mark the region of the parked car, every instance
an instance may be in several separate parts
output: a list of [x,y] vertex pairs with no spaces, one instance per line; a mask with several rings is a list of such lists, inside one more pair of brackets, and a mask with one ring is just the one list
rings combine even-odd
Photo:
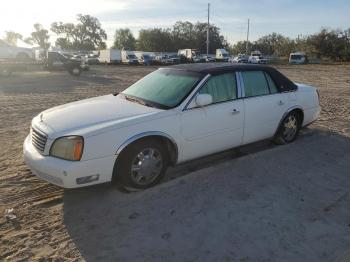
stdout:
[[257,55],[253,55],[248,58],[248,63],[257,64],[265,64],[267,63],[267,59],[263,58],[263,56],[259,55],[261,56]]
[[308,59],[307,55],[303,52],[294,52],[296,53],[291,53],[289,59],[289,63],[292,64],[304,64],[308,63]]
[[216,61],[221,62],[228,62],[230,57],[230,56],[227,50],[223,49],[216,49]]
[[210,63],[212,64],[187,64],[158,69],[135,83],[121,93],[87,99],[52,108],[40,113],[32,120],[29,134],[24,143],[24,159],[34,174],[54,184],[67,188],[74,188],[118,180],[127,188],[145,189],[154,185],[161,180],[169,166],[214,153],[265,139],[271,138],[278,144],[292,143],[297,137],[300,129],[316,120],[320,112],[319,96],[315,87],[294,83],[272,67],[265,66]]
[[239,55],[233,58],[231,62],[236,63],[248,63],[248,59],[249,57],[243,54],[239,54]]
[[180,58],[179,56],[175,54],[170,54],[172,55],[167,55],[168,59],[170,60],[172,64],[176,64],[180,63]]
[[76,58],[73,56],[54,51],[50,51],[48,52],[47,53],[47,57],[45,63],[44,62],[45,66],[48,70],[68,70],[69,73],[76,76],[79,76],[83,70],[87,70],[88,66],[83,60]]
[[208,55],[206,55],[202,57],[205,59],[205,62],[216,62],[216,58],[212,56]]
[[153,60],[151,56],[147,54],[142,54],[138,59],[138,63],[142,65],[151,65],[153,62]]
[[167,65],[178,64],[180,62],[180,58],[177,57],[177,58],[169,56],[170,55],[165,54],[164,55],[160,55],[156,56],[155,60],[158,64]]
[[71,60],[75,60],[80,61],[81,67],[84,71],[88,71],[90,69],[87,55],[77,54],[73,54],[70,58]]
[[248,63],[257,64],[265,64],[267,63],[267,59],[265,59],[260,51],[253,51],[252,53],[251,51],[251,55],[248,59]]
[[27,60],[34,59],[34,53],[32,50],[32,49],[20,47],[12,46],[8,44],[4,41],[0,39],[0,59],[8,59]]
[[184,58],[186,62],[196,63],[205,62],[205,61],[204,57],[202,57],[198,50],[194,49],[179,49],[178,52],[178,56],[180,57],[180,61],[183,62]]
[[94,65],[99,64],[99,55],[95,54],[88,54],[87,57],[87,63],[90,65]]
[[139,63],[139,61],[137,57],[134,53],[133,51],[123,50],[121,52],[122,63],[125,64],[131,65],[135,65]]

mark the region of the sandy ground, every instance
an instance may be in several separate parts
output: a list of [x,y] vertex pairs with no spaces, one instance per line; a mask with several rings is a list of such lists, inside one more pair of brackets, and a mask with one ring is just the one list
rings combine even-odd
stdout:
[[[62,72],[23,72],[8,78],[0,77],[0,260],[17,261],[39,260],[46,261],[84,260],[91,261],[350,261],[350,198],[348,194],[350,183],[350,66],[307,65],[303,66],[279,66],[280,70],[295,81],[311,84],[319,88],[323,111],[319,120],[303,132],[295,144],[280,147],[274,146],[265,141],[237,150],[232,150],[170,169],[163,184],[143,192],[125,193],[114,187],[107,185],[75,190],[63,190],[32,176],[22,160],[22,143],[28,132],[31,118],[44,109],[72,101],[122,90],[142,76],[156,68],[150,67],[109,67],[97,66],[77,79]],[[3,213],[13,207],[16,219],[6,220]]]

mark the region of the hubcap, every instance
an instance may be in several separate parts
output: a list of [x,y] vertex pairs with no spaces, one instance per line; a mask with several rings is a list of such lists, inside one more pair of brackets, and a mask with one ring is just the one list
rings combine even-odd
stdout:
[[163,161],[161,153],[157,149],[153,148],[146,148],[139,152],[135,157],[132,162],[131,171],[131,177],[134,182],[139,185],[146,185],[154,181],[158,177],[161,172],[163,165]]
[[293,139],[297,132],[298,127],[298,123],[296,118],[294,115],[290,115],[285,121],[284,123],[284,127],[283,136],[285,140],[289,141]]

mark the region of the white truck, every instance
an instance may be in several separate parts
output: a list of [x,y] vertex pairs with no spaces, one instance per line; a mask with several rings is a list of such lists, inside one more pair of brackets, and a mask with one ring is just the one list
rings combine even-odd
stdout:
[[230,57],[228,51],[224,49],[216,49],[216,61],[221,62],[228,62]]
[[134,52],[133,51],[123,50],[121,51],[121,55],[122,63],[125,64],[138,64],[138,59]]
[[205,62],[205,58],[201,56],[198,50],[194,49],[182,49],[178,50],[178,55],[180,58],[181,61],[181,58],[185,58],[187,62],[195,62],[193,63]]
[[122,62],[121,51],[117,49],[107,49],[105,50],[100,50],[99,61],[100,63],[109,64],[119,64]]
[[263,57],[261,52],[259,51],[253,51],[252,53],[251,51],[251,55],[248,59],[248,63],[257,64],[266,64],[268,60]]
[[4,41],[0,39],[0,59],[7,59],[26,60],[30,60],[34,59],[34,52],[29,48],[19,47],[10,45]]
[[303,52],[294,52],[296,53],[291,53],[289,57],[289,63],[292,64],[304,64],[308,62],[308,58],[306,54]]

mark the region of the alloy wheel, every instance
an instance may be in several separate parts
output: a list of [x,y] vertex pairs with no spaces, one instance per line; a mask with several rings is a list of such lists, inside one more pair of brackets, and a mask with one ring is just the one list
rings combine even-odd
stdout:
[[152,183],[161,173],[163,166],[163,160],[162,155],[157,149],[153,148],[145,148],[136,155],[133,160],[131,164],[131,178],[133,181],[135,183],[142,186]]

